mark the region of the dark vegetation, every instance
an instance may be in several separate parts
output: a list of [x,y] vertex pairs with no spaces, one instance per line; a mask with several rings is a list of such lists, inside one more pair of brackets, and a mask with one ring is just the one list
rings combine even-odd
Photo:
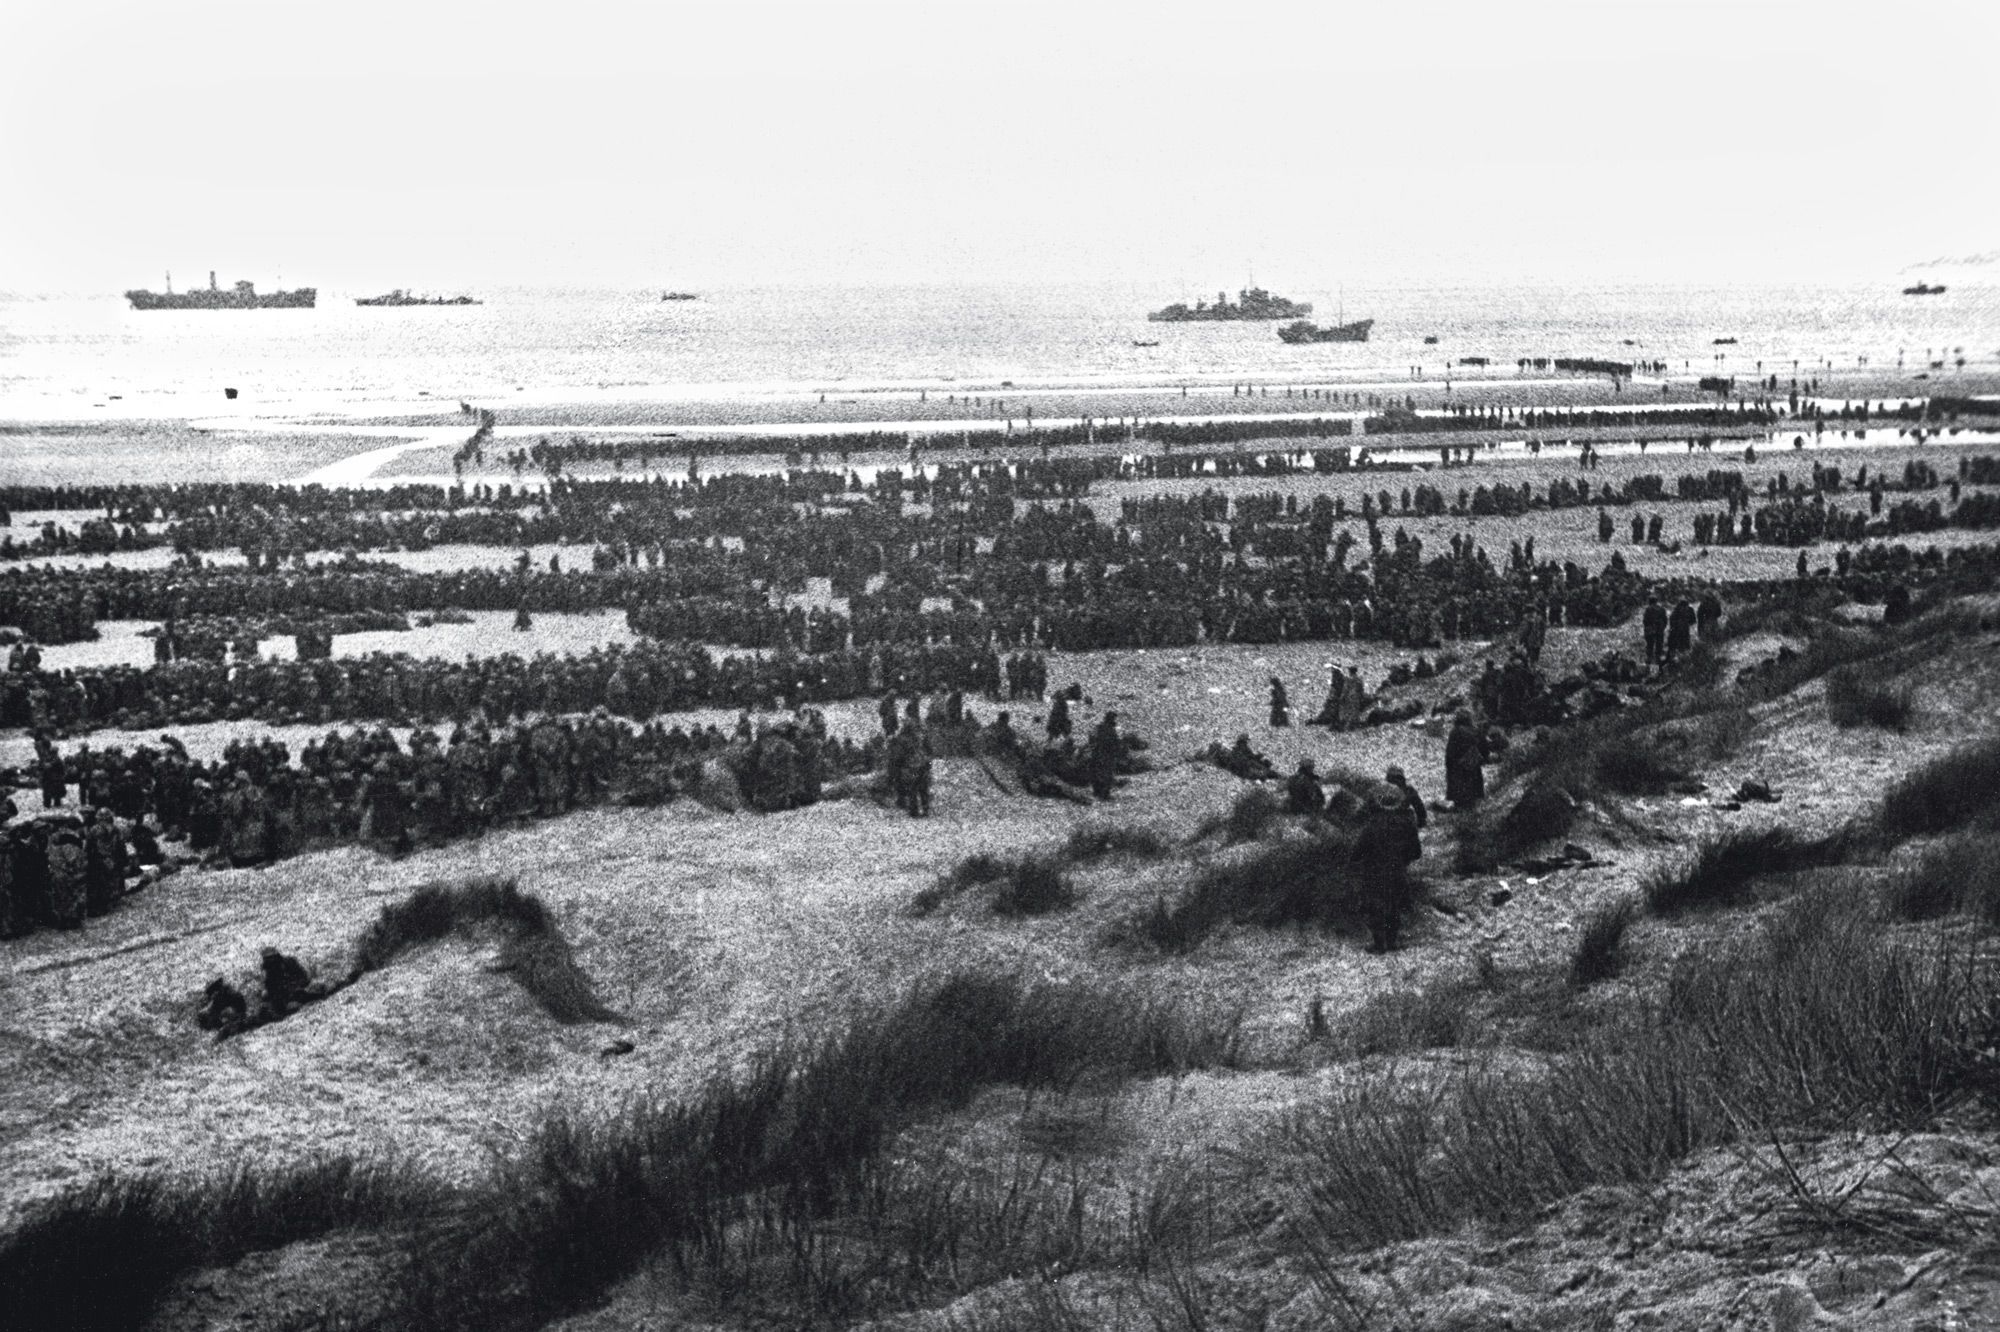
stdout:
[[929,915],[972,888],[992,886],[992,908],[999,914],[1012,916],[1044,914],[1073,905],[1079,896],[1069,870],[1117,858],[1146,861],[1163,858],[1172,850],[1166,838],[1146,827],[1106,822],[1092,822],[1078,826],[1056,851],[1007,855],[983,850],[966,856],[913,896],[907,913],[920,917]]
[[1654,915],[1672,915],[1692,910],[1742,904],[1748,899],[1752,882],[1762,877],[1833,864],[1845,858],[1854,838],[1845,830],[1821,839],[1804,839],[1782,827],[1756,830],[1733,829],[1703,839],[1678,864],[1656,871],[1641,885],[1647,906]]
[[1893,919],[1922,922],[1955,913],[1971,914],[1989,927],[2000,927],[2000,837],[1991,833],[1969,832],[1948,836],[1924,848],[1915,859],[1891,871],[1882,889],[1883,910]]
[[1875,826],[1883,838],[1893,843],[1966,825],[1990,828],[2000,822],[2000,735],[1965,744],[1907,774],[1888,790],[1875,817]]
[[526,1328],[586,1304],[657,1254],[681,1281],[701,1279],[740,1296],[757,1288],[753,1272],[730,1270],[747,1245],[789,1255],[794,1275],[809,1281],[826,1219],[850,1211],[874,1175],[867,1167],[899,1127],[918,1113],[962,1106],[989,1084],[1061,1089],[1091,1075],[1166,1075],[1233,1059],[1235,1020],[1140,995],[1078,985],[1039,985],[1008,976],[955,975],[921,986],[899,1004],[857,1021],[835,1036],[771,1053],[747,1074],[688,1102],[636,1104],[612,1120],[553,1119],[484,1191],[479,1203],[423,1238],[417,1249],[422,1311],[431,1325],[448,1328]]
[[[1236,1017],[1124,989],[1032,982],[1013,975],[958,973],[919,985],[904,998],[821,1038],[782,1045],[690,1100],[639,1099],[611,1117],[552,1116],[483,1183],[451,1191],[401,1163],[340,1160],[183,1179],[149,1175],[101,1182],[50,1201],[0,1241],[0,1280],[11,1330],[140,1328],[160,1295],[178,1276],[253,1252],[360,1226],[408,1232],[408,1272],[377,1293],[366,1325],[399,1328],[529,1329],[584,1306],[657,1254],[684,1283],[700,1279],[743,1298],[763,1279],[740,1262],[772,1254],[807,1288],[825,1265],[826,1219],[883,1205],[888,1184],[940,1211],[920,1233],[885,1221],[899,1235],[975,1247],[983,1238],[964,1229],[981,1212],[938,1171],[917,1177],[876,1155],[917,1114],[962,1106],[994,1084],[1055,1092],[1090,1078],[1171,1075],[1236,1059]],[[814,1298],[835,1302],[862,1293],[819,1288]]]
[[1169,953],[1188,953],[1225,922],[1272,926],[1291,924],[1347,928],[1362,924],[1366,910],[1350,862],[1352,839],[1343,832],[1324,825],[1309,836],[1260,845],[1239,856],[1204,869],[1177,901],[1159,897],[1149,912],[1114,929],[1110,942],[1140,942]]
[[1814,893],[1733,949],[1685,962],[1671,977],[1661,1006],[1584,1033],[1557,1057],[1536,1061],[1494,1055],[1452,1065],[1398,1066],[1346,1083],[1292,1120],[1281,1139],[1306,1177],[1290,1219],[1297,1244],[1322,1258],[1456,1229],[1470,1220],[1519,1225],[1570,1193],[1599,1184],[1650,1184],[1690,1151],[1785,1130],[1920,1129],[1969,1099],[1992,1100],[1996,1087],[1980,1053],[1991,1043],[2000,983],[1993,961],[1971,942],[1912,945],[1890,937],[1825,893]]
[[617,1020],[617,1015],[599,1000],[590,981],[577,962],[546,904],[507,878],[475,878],[421,885],[406,898],[385,906],[354,946],[353,976],[384,968],[409,950],[453,936],[470,936],[491,927],[501,934],[500,967],[552,1017],[564,1023]]
[[1266,787],[1260,785],[1247,788],[1235,798],[1226,812],[1211,815],[1203,819],[1189,836],[1189,842],[1198,842],[1220,835],[1225,845],[1236,845],[1257,840],[1266,834],[1275,823],[1284,816],[1284,806],[1278,795]]
[[344,1228],[402,1225],[443,1208],[449,1192],[409,1162],[361,1162],[343,1157],[309,1161],[280,1169],[256,1168],[203,1176],[147,1175],[99,1179],[34,1210],[0,1241],[0,1298],[8,1327],[24,1332],[46,1329],[109,1330],[141,1327],[172,1280],[187,1272]]
[[1900,732],[1907,729],[1914,715],[1914,695],[1910,686],[1875,678],[1868,672],[1855,667],[1842,667],[1827,675],[1826,694],[1829,719],[1845,729],[1865,725]]
[[1621,899],[1598,907],[1583,919],[1570,957],[1569,983],[1576,988],[1583,988],[1617,975],[1623,963],[1622,947],[1625,934],[1637,914],[1635,906],[1630,900]]

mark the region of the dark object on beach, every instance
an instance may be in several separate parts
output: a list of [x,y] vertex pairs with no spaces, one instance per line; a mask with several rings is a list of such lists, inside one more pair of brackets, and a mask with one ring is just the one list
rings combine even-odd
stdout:
[[1712,345],[1722,346],[1723,345],[1737,345],[1738,339],[1732,336],[1730,337],[1721,337],[1713,339]]
[[1775,803],[1780,799],[1765,782],[1754,779],[1746,779],[1741,784],[1734,798],[1740,802],[1752,802]]
[[599,1052],[600,1057],[616,1057],[633,1053],[636,1047],[632,1041],[620,1038],[612,1041],[602,1048]]
[[664,294],[661,299],[664,302],[670,302],[691,301],[699,299],[698,295],[694,293],[681,291],[671,291]]
[[1492,891],[1489,896],[1489,902],[1492,907],[1497,908],[1503,907],[1511,901],[1514,895],[1511,889],[1500,888]]
[[177,294],[172,291],[170,273],[167,280],[167,290],[161,294],[140,288],[123,293],[135,310],[203,310],[228,309],[315,308],[316,288],[304,288],[259,295],[251,282],[238,280],[229,291],[220,289],[211,270],[208,288]]
[[1366,342],[1374,321],[1370,318],[1323,328],[1302,319],[1278,330],[1279,339],[1289,344],[1343,342]]
[[437,306],[466,306],[483,304],[479,300],[463,294],[449,298],[412,296],[404,289],[399,288],[380,296],[365,298],[356,298],[355,305],[372,307]]
[[1160,345],[1157,340],[1133,340],[1132,346],[1136,348],[1147,348],[1156,347]]
[[1902,289],[1902,294],[1917,296],[1941,294],[1947,290],[1944,285],[1931,285],[1922,282]]
[[226,400],[236,400],[238,396],[238,390],[234,387],[225,387],[224,392]]
[[1435,335],[1428,335],[1423,338],[1423,345],[1436,345],[1440,339]]
[[1300,318],[1312,312],[1312,305],[1275,296],[1264,289],[1250,287],[1239,292],[1239,301],[1231,305],[1225,292],[1218,292],[1217,302],[1212,305],[1200,300],[1192,307],[1178,302],[1149,313],[1148,320],[1155,322],[1252,321]]

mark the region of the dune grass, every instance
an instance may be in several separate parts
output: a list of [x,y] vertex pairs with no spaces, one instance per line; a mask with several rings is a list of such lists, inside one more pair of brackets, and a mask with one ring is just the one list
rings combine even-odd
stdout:
[[402,900],[386,905],[352,947],[354,977],[386,967],[410,950],[452,936],[470,936],[491,925],[503,934],[499,966],[555,1020],[566,1023],[615,1021],[619,1016],[600,1001],[546,905],[509,878],[487,877],[423,884]]
[[1827,675],[1826,698],[1829,719],[1842,728],[1869,726],[1897,732],[1908,730],[1915,713],[1914,694],[1910,686],[1880,679],[1861,669],[1846,666]]
[[1351,860],[1353,838],[1324,825],[1310,836],[1268,843],[1202,871],[1177,899],[1157,898],[1151,909],[1135,921],[1114,927],[1111,942],[1138,941],[1172,954],[1189,952],[1223,924],[1232,922],[1268,926],[1315,924],[1343,928],[1363,923],[1367,910]]
[[1854,838],[1844,830],[1820,839],[1804,839],[1787,829],[1775,827],[1755,830],[1733,829],[1703,839],[1677,863],[1652,872],[1641,886],[1647,909],[1655,915],[1668,916],[1694,910],[1739,905],[1748,899],[1751,886],[1757,878],[1837,863],[1846,856]]
[[260,1167],[197,1175],[157,1173],[95,1179],[34,1209],[0,1240],[0,1303],[4,1303],[6,1326],[19,1332],[70,1329],[106,1332],[143,1327],[167,1286],[183,1273],[347,1228],[404,1224],[443,1212],[452,1194],[410,1163],[322,1157],[279,1169]]
[[1989,736],[1961,746],[1913,770],[1890,787],[1876,812],[1874,823],[1882,838],[1892,843],[1973,825],[1990,827],[2000,823],[2000,736]]
[[1571,950],[1568,977],[1571,986],[1581,989],[1616,976],[1623,963],[1622,947],[1625,935],[1637,914],[1636,905],[1627,898],[1600,906],[1584,917]]
[[1903,943],[1818,891],[1731,949],[1687,959],[1674,974],[1659,1011],[1638,1010],[1611,1027],[1586,1031],[1572,1048],[1538,1061],[1508,1051],[1448,1064],[1399,1064],[1341,1082],[1288,1120],[1276,1143],[1297,1194],[1290,1224],[1300,1248],[1325,1260],[1402,1240],[1452,1232],[1468,1222],[1522,1224],[1578,1189],[1607,1184],[1648,1185],[1693,1150],[1791,1129],[1922,1129],[1969,1097],[1991,1094],[1977,1057],[1993,1038],[1991,1015],[2000,999],[2000,968],[1976,940]]

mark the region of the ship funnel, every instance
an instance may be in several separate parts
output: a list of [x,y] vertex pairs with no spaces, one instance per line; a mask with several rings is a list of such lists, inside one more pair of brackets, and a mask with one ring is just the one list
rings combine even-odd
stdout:
[[209,288],[212,292],[217,289],[217,283],[215,271],[211,270],[209,274]]

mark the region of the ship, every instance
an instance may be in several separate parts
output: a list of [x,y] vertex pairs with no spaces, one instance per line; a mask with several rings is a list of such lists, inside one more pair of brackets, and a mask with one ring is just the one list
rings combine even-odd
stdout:
[[368,298],[356,298],[355,303],[359,306],[381,307],[426,306],[466,306],[483,304],[480,300],[462,294],[455,297],[441,297],[413,296],[404,289],[397,288],[386,294]]
[[1200,300],[1192,307],[1181,302],[1147,314],[1148,320],[1156,322],[1238,321],[1263,321],[1301,318],[1312,313],[1312,304],[1291,301],[1254,286],[1239,291],[1238,303],[1230,303],[1225,292],[1218,292],[1217,302],[1212,305]]
[[172,291],[171,274],[167,275],[166,290],[161,292],[139,289],[125,291],[124,295],[134,310],[181,310],[315,308],[317,288],[307,288],[258,294],[251,282],[239,280],[229,289],[218,288],[215,273],[210,271],[208,288],[178,294]]
[[1919,282],[1920,283],[1902,289],[1902,294],[1916,296],[1943,294],[1946,290],[1945,285],[1935,285]]
[[692,301],[699,299],[698,294],[682,291],[671,291],[664,294],[661,299],[664,302]]
[[1277,334],[1281,340],[1289,344],[1343,342],[1359,343],[1367,341],[1374,319],[1365,319],[1323,328],[1302,319],[1279,329]]

